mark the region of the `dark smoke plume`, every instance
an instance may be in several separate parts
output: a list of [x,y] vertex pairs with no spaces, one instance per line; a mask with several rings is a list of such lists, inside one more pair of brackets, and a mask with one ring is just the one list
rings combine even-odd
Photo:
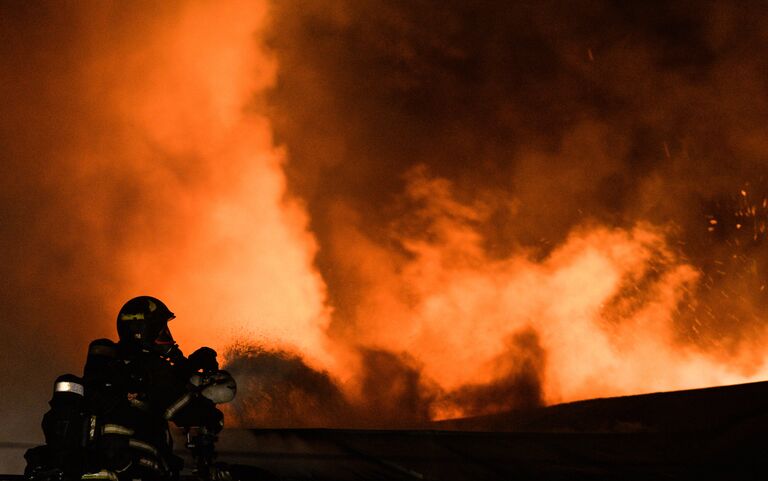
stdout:
[[[307,201],[312,227],[321,245],[317,260],[336,310],[332,332],[344,338],[361,316],[354,310],[365,283],[349,249],[337,246],[355,230],[358,244],[368,242],[386,249],[401,249],[390,228],[412,205],[401,206],[412,166],[425,165],[434,177],[450,179],[460,200],[468,203],[486,194],[515,199],[513,204],[501,203],[478,229],[484,235],[488,254],[502,258],[524,248],[544,257],[576,227],[590,222],[625,228],[641,220],[672,227],[671,239],[705,278],[677,321],[680,340],[714,353],[735,353],[763,329],[768,298],[764,227],[737,231],[733,214],[743,188],[752,205],[761,210],[768,182],[767,144],[763,132],[768,113],[765,56],[757,55],[753,46],[765,42],[768,10],[763,2],[612,2],[608,1],[548,2],[334,2],[332,6],[285,1],[275,2],[272,46],[282,65],[278,84],[270,98],[277,138],[289,148],[291,161],[287,167],[291,188]],[[731,219],[711,230],[708,220]]]
[[235,346],[226,354],[227,362],[226,367],[238,381],[238,395],[231,408],[234,418],[239,424],[254,427],[322,427],[341,424],[350,411],[350,407],[338,386],[327,372],[319,372],[311,368],[296,354],[279,350],[271,350],[256,346],[241,345]]
[[359,394],[345,393],[341,384],[328,373],[315,370],[306,364],[300,355],[286,351],[245,345],[233,347],[227,354],[227,368],[239,381],[239,394],[231,408],[234,420],[241,426],[254,427],[315,427],[376,428],[417,427],[430,421],[430,408],[435,396],[427,394],[418,370],[392,353],[381,351],[364,350],[359,353],[363,367],[359,378],[351,382],[359,385]]
[[399,356],[395,353],[379,350],[363,349],[360,353],[362,360],[358,411],[361,417],[360,422],[361,426],[376,427],[411,428],[426,424],[432,417],[432,405],[438,397],[439,391],[437,387],[432,385],[422,375],[417,364],[406,355]]
[[466,415],[481,415],[542,406],[544,402],[541,377],[544,366],[546,354],[539,344],[536,332],[530,329],[514,335],[508,343],[507,351],[498,359],[499,369],[502,373],[496,381],[486,384],[466,385],[448,394],[443,402]]
[[427,427],[439,408],[475,415],[541,406],[542,400],[540,373],[543,367],[544,356],[534,331],[528,330],[515,335],[510,341],[507,352],[498,359],[498,369],[503,372],[498,381],[480,385],[464,386],[454,391],[445,392],[423,375],[419,365],[406,354],[399,355],[382,350],[360,349],[357,354],[361,365],[359,373],[344,385],[327,372],[311,368],[300,355],[286,350],[277,350],[251,344],[234,345],[226,354],[226,368],[238,381],[238,394],[232,405],[227,407],[231,420],[241,427],[261,428],[312,427],[373,428],[383,429]]

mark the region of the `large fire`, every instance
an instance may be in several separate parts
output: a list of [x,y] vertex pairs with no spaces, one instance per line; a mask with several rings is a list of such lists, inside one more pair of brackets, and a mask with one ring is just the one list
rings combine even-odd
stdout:
[[[186,2],[145,11],[101,3],[82,15],[73,50],[83,49],[69,77],[88,119],[72,121],[78,134],[56,157],[61,178],[45,175],[45,184],[62,190],[67,212],[80,226],[67,239],[89,259],[107,258],[84,270],[89,275],[112,272],[89,313],[108,314],[134,294],[162,297],[178,315],[171,328],[184,351],[211,344],[243,372],[278,384],[285,378],[246,365],[271,353],[285,361],[348,410],[386,409],[385,392],[424,419],[501,411],[525,405],[758,380],[768,375],[765,355],[760,247],[765,233],[766,202],[753,184],[734,182],[741,174],[694,183],[705,175],[684,140],[666,140],[688,103],[677,99],[707,97],[676,76],[652,71],[652,50],[617,37],[615,49],[565,36],[564,45],[504,47],[495,40],[459,43],[469,29],[458,7],[446,8],[439,25],[419,23],[425,13],[418,9],[338,3],[333,9],[278,1]],[[654,107],[637,107],[636,118],[662,125],[659,135],[637,127],[641,141],[625,138],[635,119],[605,100],[606,119],[578,103],[567,116],[563,89],[538,90],[538,82],[513,80],[519,71],[565,86],[558,69],[604,89],[595,94],[627,104],[656,90],[636,79],[654,76],[667,88]],[[78,327],[78,340],[111,335],[110,319]],[[727,65],[716,64],[713,81],[729,81]],[[62,281],[50,290],[81,292]],[[760,143],[750,136],[744,156]],[[499,65],[509,65],[509,72],[492,77]],[[610,76],[614,64],[624,65],[621,75]],[[523,54],[526,49],[539,49],[542,58]],[[44,211],[51,219],[62,214],[53,208]],[[743,96],[733,95],[734,110]]]
[[[249,99],[274,83],[276,63],[254,40],[266,20],[266,4],[247,2],[229,2],[225,5],[188,4],[170,21],[159,26],[128,58],[109,58],[104,68],[110,70],[117,63],[135,75],[114,77],[109,90],[115,95],[116,114],[138,130],[141,146],[127,146],[137,187],[154,193],[140,209],[150,232],[159,225],[162,231],[141,237],[121,255],[122,268],[127,278],[116,298],[126,298],[137,292],[153,292],[169,301],[180,320],[172,328],[182,346],[212,345],[220,350],[238,338],[285,340],[304,352],[322,355],[322,333],[327,322],[322,281],[311,265],[316,246],[306,228],[306,215],[296,201],[286,198],[285,181],[281,168],[286,154],[273,144],[268,119],[249,110]],[[169,160],[165,165],[157,165],[158,155]]]
[[[422,364],[424,375],[449,392],[470,385],[499,383],[534,358],[545,403],[596,397],[734,383],[764,378],[767,369],[759,352],[761,338],[753,338],[739,347],[740,353],[700,350],[676,325],[697,296],[708,293],[700,289],[702,272],[688,262],[670,242],[664,229],[644,222],[624,230],[591,224],[574,229],[563,243],[540,260],[524,249],[502,259],[492,259],[482,246],[483,238],[475,226],[487,212],[482,205],[468,206],[453,199],[448,181],[418,176],[412,179],[407,193],[420,199],[424,208],[411,215],[421,217],[418,232],[392,233],[406,254],[397,253],[369,243],[360,232],[344,232],[337,243],[361,277],[357,281],[367,286],[356,307],[355,331],[347,335],[357,343],[410,354]],[[460,406],[451,405],[450,398],[436,404],[438,413],[465,414]],[[535,332],[528,345],[513,344],[516,334]]]

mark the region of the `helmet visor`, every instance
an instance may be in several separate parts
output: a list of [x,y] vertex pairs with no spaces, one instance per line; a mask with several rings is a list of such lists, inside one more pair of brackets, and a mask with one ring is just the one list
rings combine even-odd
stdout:
[[168,324],[164,324],[160,330],[154,342],[158,345],[174,345],[175,342],[169,329],[167,325]]

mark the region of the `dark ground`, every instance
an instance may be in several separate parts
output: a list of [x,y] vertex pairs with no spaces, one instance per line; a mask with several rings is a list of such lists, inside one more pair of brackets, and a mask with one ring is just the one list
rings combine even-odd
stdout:
[[768,381],[734,386],[591,400],[481,417],[438,422],[429,430],[397,431],[326,430],[259,430],[232,432],[222,442],[223,457],[232,462],[256,466],[278,479],[375,480],[391,479],[462,480],[518,479],[545,480],[586,479],[607,480],[686,479],[768,479],[768,453],[765,435],[768,431]]
[[299,429],[230,430],[223,433],[220,445],[221,460],[241,466],[243,479],[338,480],[635,480],[768,479],[768,455],[765,436],[768,431],[768,381],[734,386],[583,401],[524,411],[433,423],[433,429],[392,431],[374,430]]

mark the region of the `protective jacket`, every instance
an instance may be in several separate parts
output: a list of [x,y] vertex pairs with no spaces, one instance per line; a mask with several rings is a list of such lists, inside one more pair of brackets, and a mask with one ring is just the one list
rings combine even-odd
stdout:
[[222,414],[209,399],[195,394],[190,380],[200,367],[189,361],[176,349],[166,356],[120,343],[115,344],[107,340],[98,340],[91,343],[83,377],[87,404],[95,421],[95,433],[89,433],[93,455],[89,457],[88,470],[92,472],[105,469],[119,474],[128,471],[133,475],[140,474],[146,479],[172,476],[180,469],[179,462],[172,453],[172,440],[168,428],[169,419],[181,427],[203,427],[214,434],[222,429]]
[[177,347],[163,353],[141,348],[135,344],[99,339],[90,344],[82,380],[64,384],[57,382],[49,413],[44,417],[43,428],[46,438],[46,446],[30,450],[27,455],[28,462],[27,477],[31,479],[50,479],[51,472],[64,479],[153,480],[168,480],[177,478],[182,465],[181,459],[174,455],[168,420],[187,431],[203,432],[208,445],[206,455],[213,459],[213,441],[223,425],[222,414],[205,394],[206,378],[212,378],[219,373],[214,351],[203,347],[187,359]]

